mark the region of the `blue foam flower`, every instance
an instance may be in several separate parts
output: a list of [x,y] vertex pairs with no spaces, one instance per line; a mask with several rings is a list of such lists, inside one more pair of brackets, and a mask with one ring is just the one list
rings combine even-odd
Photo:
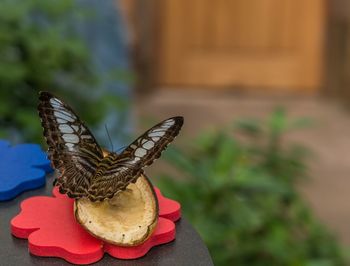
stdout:
[[50,166],[50,162],[47,158],[46,153],[42,151],[39,145],[35,144],[22,144],[11,146],[8,141],[0,140],[0,201],[12,199],[22,192],[28,190],[40,187],[45,184],[45,174],[53,171]]

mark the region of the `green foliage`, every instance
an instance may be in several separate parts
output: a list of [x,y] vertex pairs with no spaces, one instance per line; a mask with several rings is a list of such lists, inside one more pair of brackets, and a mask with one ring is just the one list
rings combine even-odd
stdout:
[[102,97],[100,92],[96,89],[99,79],[93,75],[93,70],[89,68],[90,64],[89,56],[86,45],[78,38],[71,21],[78,21],[89,13],[74,5],[74,0],[47,1],[39,0],[2,0],[0,6],[0,138],[8,138],[15,142],[22,141],[30,141],[41,142],[43,138],[39,120],[36,110],[38,94],[39,90],[49,90],[71,103],[89,125],[96,125],[112,107],[121,109],[125,108],[125,104],[117,96],[107,95]]
[[184,215],[197,229],[207,245],[216,265],[257,265],[261,266],[282,265],[294,266],[331,265],[346,265],[344,257],[335,239],[313,216],[310,210],[303,201],[295,187],[296,180],[307,176],[305,162],[307,153],[304,148],[283,141],[284,132],[309,124],[304,118],[289,123],[282,110],[277,110],[266,121],[248,120],[239,121],[235,125],[235,138],[229,130],[204,133],[194,140],[192,145],[185,150],[171,149],[166,153],[166,159],[184,175],[182,179],[166,176],[160,179],[159,184],[165,194],[173,197],[182,203]]

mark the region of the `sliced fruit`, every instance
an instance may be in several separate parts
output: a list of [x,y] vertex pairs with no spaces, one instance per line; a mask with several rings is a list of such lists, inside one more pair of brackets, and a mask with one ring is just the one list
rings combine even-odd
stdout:
[[151,236],[156,226],[158,218],[158,202],[152,185],[145,175],[141,175],[135,183],[129,184],[125,191],[119,192],[111,199],[107,199],[101,202],[93,202],[86,198],[76,199],[74,207],[74,211],[76,219],[87,231],[96,237],[101,239],[109,243],[121,246],[135,246],[143,243]]

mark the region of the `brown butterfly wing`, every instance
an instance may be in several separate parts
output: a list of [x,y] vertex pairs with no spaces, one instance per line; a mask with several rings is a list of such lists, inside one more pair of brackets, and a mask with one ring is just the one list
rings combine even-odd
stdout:
[[56,184],[60,187],[60,193],[68,193],[68,196],[76,198],[87,196],[92,179],[96,172],[98,165],[103,158],[103,153],[90,131],[78,117],[70,107],[48,92],[40,92],[38,109],[44,131],[44,136],[49,147],[48,154],[53,167],[59,171],[61,175]]
[[124,190],[130,182],[135,182],[142,172],[142,168],[151,164],[156,159],[160,157],[161,153],[167,146],[178,134],[183,124],[183,117],[174,117],[165,120],[148,130],[131,144],[119,155],[112,153],[105,157],[101,163],[96,175],[93,179],[89,191],[89,198],[94,201],[113,197],[113,195],[119,191]]

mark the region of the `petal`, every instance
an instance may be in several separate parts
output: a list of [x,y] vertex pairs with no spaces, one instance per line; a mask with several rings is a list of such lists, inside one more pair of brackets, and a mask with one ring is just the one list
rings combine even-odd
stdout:
[[155,187],[155,191],[158,199],[159,205],[159,216],[165,218],[166,218],[174,222],[181,218],[181,206],[177,201],[164,197],[161,193],[159,189]]
[[27,166],[23,167],[23,165],[18,165],[18,167],[11,169],[9,168],[11,165],[6,168],[0,166],[0,201],[9,200],[15,197],[24,191],[37,188],[43,186],[45,183],[45,177],[46,173],[41,169],[31,168]]
[[65,196],[61,197],[50,197],[40,196],[30,198],[22,202],[20,214],[13,218],[11,222],[11,230],[13,235],[22,238],[28,238],[29,250],[32,254],[40,256],[60,257],[72,263],[83,264],[96,262],[103,257],[102,242],[89,234],[75,221],[73,210],[73,200]]
[[20,144],[14,146],[9,149],[8,153],[8,157],[13,163],[20,164],[30,165],[31,166],[36,167],[47,170],[47,172],[49,172],[53,170],[50,166],[50,162],[47,157],[47,153],[43,152],[39,145],[35,144]]
[[46,153],[41,150],[39,145],[33,144],[22,144],[14,146],[15,147],[10,146],[8,142],[0,140],[0,201],[11,199],[24,191],[40,187],[45,184],[45,172],[51,172],[50,162],[46,157]]
[[[5,149],[6,148],[10,147],[10,143],[9,142],[4,140],[0,140],[0,151]],[[1,155],[0,158],[1,160]]]
[[[103,257],[103,253],[105,252],[114,257],[124,259],[134,259],[144,256],[152,247],[169,242],[175,239],[175,235],[176,231],[174,222],[168,219],[160,217],[156,229],[150,238],[141,245],[133,247],[122,247],[104,243],[100,240],[95,238],[89,234],[75,221],[73,210],[73,205],[74,201],[66,196],[59,193],[57,187],[53,190],[54,197],[38,196],[40,197],[33,197],[23,201],[21,205],[21,212],[11,220],[11,230],[13,235],[22,238],[28,238],[29,250],[32,254],[40,256],[60,257],[72,263],[81,264],[94,263]],[[157,194],[160,205],[160,210],[163,209],[163,215],[167,215],[178,219],[180,214],[180,205],[176,202],[162,196],[157,188]]]

